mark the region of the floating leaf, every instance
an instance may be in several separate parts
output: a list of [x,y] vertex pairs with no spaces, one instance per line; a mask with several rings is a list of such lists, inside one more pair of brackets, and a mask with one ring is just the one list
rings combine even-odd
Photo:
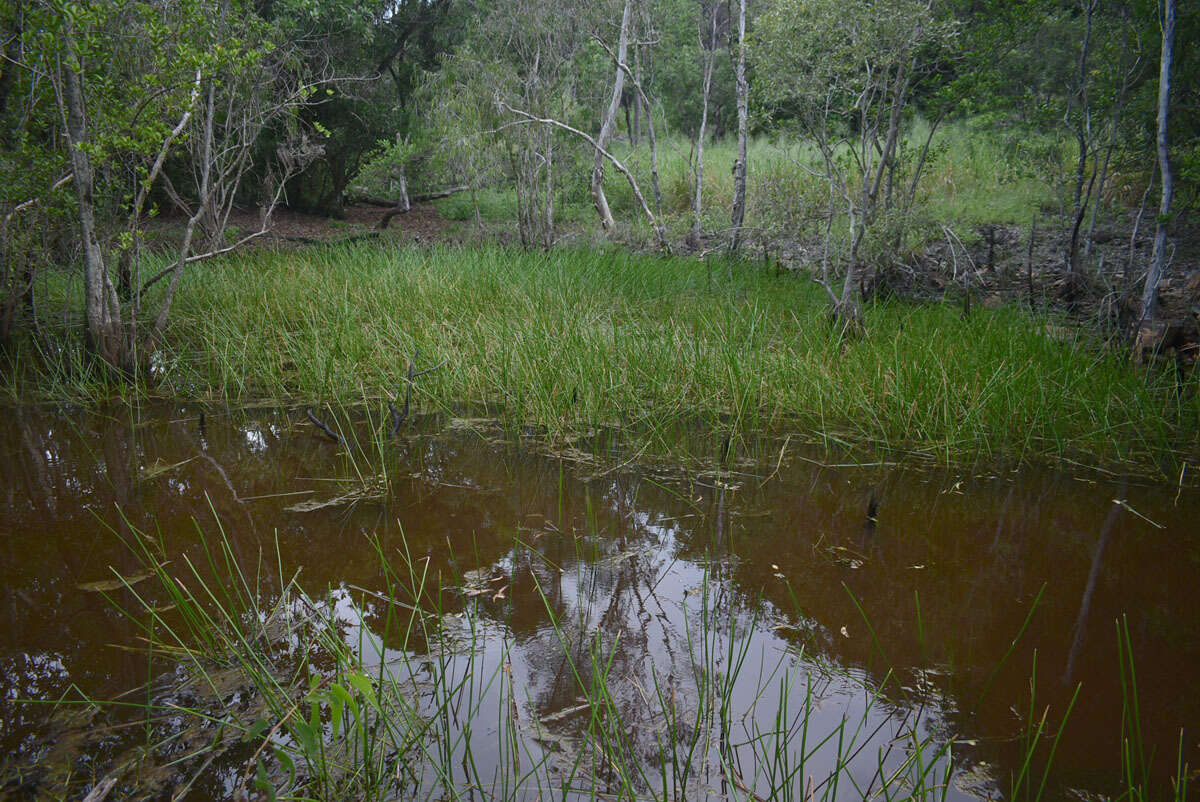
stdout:
[[141,471],[139,478],[142,481],[147,481],[155,478],[163,474],[174,470],[196,459],[195,456],[177,463],[169,464],[160,459],[155,461],[152,465],[148,466]]
[[108,592],[121,589],[125,587],[134,585],[155,575],[155,571],[148,570],[126,577],[118,576],[114,579],[83,583],[77,585],[78,589],[91,592]]

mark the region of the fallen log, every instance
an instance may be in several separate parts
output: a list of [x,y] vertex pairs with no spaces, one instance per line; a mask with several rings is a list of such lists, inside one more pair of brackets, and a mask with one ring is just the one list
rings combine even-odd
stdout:
[[387,229],[392,218],[400,214],[408,213],[411,209],[411,203],[422,203],[450,196],[459,192],[465,191],[470,188],[464,184],[438,191],[402,197],[394,200],[365,194],[356,194],[349,197],[350,201],[389,209],[376,226],[377,231]]
[[402,199],[395,200],[363,194],[348,195],[347,200],[353,203],[377,206],[383,208],[389,208],[398,207],[403,205]]
[[392,218],[397,215],[406,213],[410,211],[410,207],[406,205],[404,206],[397,206],[387,211],[376,226],[376,230],[383,230],[387,228]]
[[[390,199],[366,194],[356,193],[347,197],[351,202],[381,207],[390,209],[404,206],[403,199]],[[460,185],[433,192],[413,195],[408,198],[411,203],[422,203],[447,197],[469,189],[468,185]]]

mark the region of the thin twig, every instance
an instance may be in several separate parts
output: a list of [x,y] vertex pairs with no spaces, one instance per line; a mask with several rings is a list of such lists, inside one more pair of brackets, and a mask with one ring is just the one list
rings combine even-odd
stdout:
[[306,415],[309,420],[333,440],[345,446],[345,439],[335,431],[327,424],[315,416],[311,409],[306,409]]
[[[13,216],[23,211],[36,205],[43,199],[39,196],[25,201],[16,205],[5,217],[3,222],[6,226]],[[50,194],[64,186],[74,178],[74,172],[71,171],[56,181],[49,189],[46,194]]]
[[416,348],[408,364],[405,379],[405,399],[403,411],[397,411],[393,404],[389,401],[388,405],[392,418],[392,434],[397,435],[404,422],[408,419],[411,409],[412,392],[414,380],[430,373],[437,371],[449,362],[449,358],[430,368],[420,371],[415,371],[415,363],[419,356],[420,349]]

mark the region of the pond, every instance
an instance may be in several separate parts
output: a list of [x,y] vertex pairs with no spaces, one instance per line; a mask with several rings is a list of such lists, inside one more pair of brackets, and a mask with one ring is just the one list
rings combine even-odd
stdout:
[[[321,417],[345,442],[325,436],[302,410],[244,409],[233,413],[154,404],[136,410],[5,410],[0,416],[0,540],[4,614],[0,629],[1,799],[80,797],[109,778],[118,798],[231,799],[253,787],[313,795],[343,793],[373,770],[379,798],[690,797],[743,799],[980,798],[1095,799],[1142,781],[1155,798],[1170,796],[1179,763],[1200,764],[1200,495],[1195,488],[1025,467],[991,474],[915,462],[854,464],[780,434],[729,440],[695,438],[688,449],[711,459],[652,464],[617,432],[599,431],[557,450],[479,422],[430,417],[384,438],[362,412]],[[171,647],[172,581],[215,607],[223,588],[253,603],[240,611],[260,630],[280,687],[299,702],[281,713],[253,700],[253,682],[212,680],[238,661]],[[354,698],[377,713],[362,716],[361,775],[343,767],[320,781],[312,776],[302,721],[347,762],[349,732],[332,726]],[[336,633],[338,644],[296,636],[304,618]],[[406,720],[404,744],[377,737],[387,717]],[[274,645],[266,634],[277,613],[291,615]],[[343,648],[355,670],[329,657]]]

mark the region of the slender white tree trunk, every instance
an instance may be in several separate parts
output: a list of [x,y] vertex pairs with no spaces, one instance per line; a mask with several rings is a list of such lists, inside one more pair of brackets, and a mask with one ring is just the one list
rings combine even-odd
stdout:
[[1173,176],[1170,160],[1168,132],[1168,122],[1171,74],[1176,14],[1175,0],[1165,0],[1159,82],[1157,122],[1157,155],[1161,178],[1161,198],[1151,259],[1142,296],[1142,320],[1153,319],[1157,312],[1158,298],[1158,287],[1165,270],[1168,222],[1171,211],[1173,188]]
[[699,247],[701,231],[703,174],[704,166],[704,151],[715,49],[715,36],[716,16],[718,5],[714,2],[709,13],[705,15],[705,8],[701,6],[701,19],[703,30],[700,42],[704,60],[704,67],[702,91],[702,114],[697,139],[694,194],[693,199],[693,220],[689,240],[690,247]]
[[554,161],[553,156],[555,135],[553,130],[546,130],[547,137],[545,165],[546,176],[544,198],[543,223],[543,245],[547,250],[554,244]]
[[1089,91],[1089,61],[1094,12],[1099,0],[1080,0],[1085,22],[1084,34],[1081,46],[1078,71],[1078,83],[1071,97],[1071,106],[1076,110],[1078,117],[1075,130],[1078,152],[1073,198],[1072,227],[1064,262],[1071,280],[1067,287],[1071,295],[1078,291],[1082,273],[1079,257],[1079,233],[1086,210],[1092,187],[1088,185],[1088,194],[1084,193],[1088,159],[1093,140]]
[[[600,130],[596,140],[600,149],[606,149],[612,137],[623,91],[625,76],[622,66],[625,62],[628,49],[628,35],[632,10],[632,0],[625,0],[620,27],[613,91],[609,104],[602,118]],[[594,161],[591,186],[594,203],[601,220],[601,224],[605,231],[611,231],[615,224],[603,187],[605,159],[598,149]]]
[[736,71],[736,97],[738,121],[738,155],[734,167],[734,196],[731,219],[732,235],[730,245],[730,252],[736,252],[740,246],[745,214],[747,162],[748,118],[748,87],[746,73],[746,0],[739,0],[738,31]]
[[202,145],[202,163],[196,210],[186,223],[183,241],[178,252],[178,256],[152,329],[147,339],[146,352],[152,354],[166,326],[170,309],[190,253],[196,226],[202,224],[206,215],[211,213],[211,201],[214,190],[212,179],[215,113],[215,90],[211,79],[208,86]]
[[82,80],[72,65],[76,58],[69,38],[66,44],[66,64],[61,69],[61,88],[75,186],[77,190],[78,208],[77,214],[85,260],[85,303],[90,347],[109,364],[124,370],[130,369],[130,361],[124,346],[119,299],[108,273],[96,231],[93,194],[94,190],[93,171],[85,146],[88,136]]

